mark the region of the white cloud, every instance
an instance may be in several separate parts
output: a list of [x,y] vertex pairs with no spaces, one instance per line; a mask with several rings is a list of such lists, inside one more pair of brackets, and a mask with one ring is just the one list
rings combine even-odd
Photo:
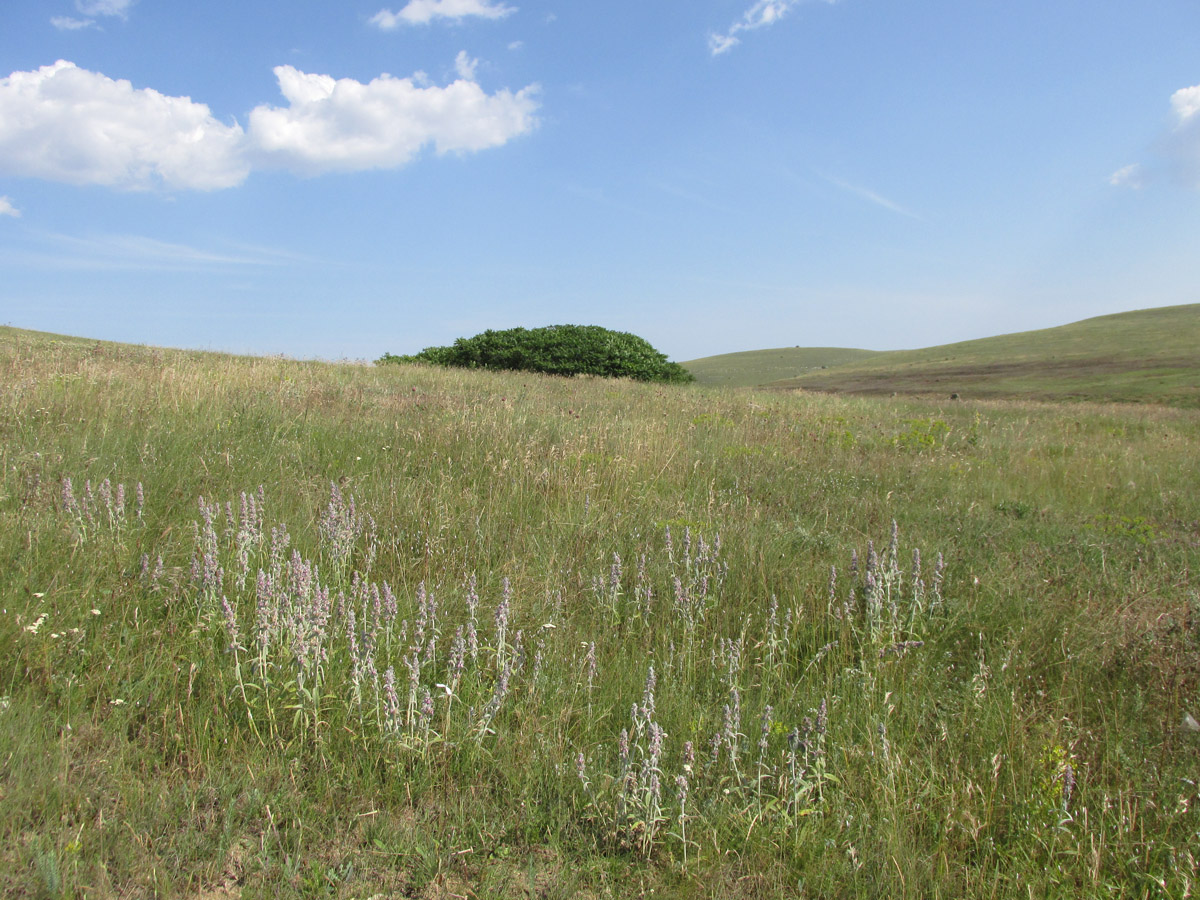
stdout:
[[133,0],[75,0],[75,6],[84,16],[114,16],[122,18],[126,17],[129,9],[133,4]]
[[733,47],[740,43],[739,39],[730,35],[722,35],[715,33],[710,33],[709,38],[709,49],[713,56],[725,53]]
[[[305,73],[287,65],[274,68],[282,94],[289,103],[286,108],[259,106],[250,113],[249,130],[257,149],[264,155],[264,162],[311,174],[396,167],[408,163],[425,145],[433,144],[437,152],[472,151],[498,146],[536,126],[536,85],[514,93],[504,89],[488,96],[476,82],[464,77],[444,87],[421,86],[412,79],[382,75],[368,83]],[[459,73],[463,73],[465,54],[459,54]],[[474,63],[468,60],[464,67],[473,69]]]
[[1176,126],[1162,141],[1159,151],[1166,159],[1171,178],[1189,187],[1200,188],[1200,84],[1178,90],[1171,97],[1171,106],[1177,120]]
[[61,60],[52,65],[0,79],[0,172],[77,184],[98,184],[130,189],[146,189],[161,184],[167,187],[206,190],[229,187],[241,182],[250,171],[243,154],[244,133],[239,125],[226,126],[213,117],[208,107],[185,97],[169,97],[151,89],[134,89],[129,81],[111,79]]
[[479,17],[487,19],[497,19],[502,18],[516,11],[515,7],[506,6],[496,0],[412,0],[398,12],[392,12],[386,9],[381,10],[368,21],[382,30],[392,30],[402,25],[426,24],[439,18],[461,20],[468,17]]
[[67,31],[80,30],[93,26],[96,23],[91,19],[80,20],[67,16],[54,16],[50,20],[52,26],[59,30]]
[[13,206],[11,199],[7,196],[0,196],[0,216],[6,216],[16,218],[21,217],[21,212]]
[[90,18],[80,19],[68,16],[53,16],[50,21],[53,27],[66,31],[85,29],[97,25],[93,17],[100,16],[118,17],[124,20],[128,17],[128,11],[134,0],[75,0],[75,7],[78,12]]
[[1179,89],[1171,95],[1169,103],[1175,124],[1152,144],[1152,157],[1145,165],[1137,164],[1126,166],[1111,174],[1108,182],[1115,187],[1139,188],[1162,180],[1173,181],[1191,188],[1200,188],[1200,84]]
[[455,68],[460,78],[469,81],[475,81],[475,73],[480,60],[470,58],[465,50],[458,52],[455,61]]
[[1185,123],[1198,113],[1200,113],[1200,85],[1179,89],[1171,96],[1171,105],[1180,123]]
[[[742,32],[754,30],[772,25],[783,17],[793,8],[807,0],[758,0],[743,14],[741,18],[733,23],[725,34],[710,33],[708,41],[710,51],[714,56],[723,54],[741,42],[737,35]],[[822,0],[831,4],[839,0]]]
[[1144,186],[1141,164],[1132,164],[1123,167],[1109,175],[1109,184],[1113,186],[1140,189]]
[[287,107],[261,105],[250,111],[248,128],[218,122],[205,104],[148,89],[134,89],[130,82],[87,71],[65,61],[0,79],[0,174],[138,190],[154,188],[212,190],[239,185],[256,165],[288,169],[306,174],[392,168],[406,164],[429,144],[439,153],[476,151],[500,145],[535,128],[538,86],[532,85],[514,93],[506,89],[488,94],[473,80],[478,62],[462,51],[454,61],[458,79],[443,87],[433,86],[421,72],[409,79],[383,75],[367,83],[304,72],[286,64],[274,70]]

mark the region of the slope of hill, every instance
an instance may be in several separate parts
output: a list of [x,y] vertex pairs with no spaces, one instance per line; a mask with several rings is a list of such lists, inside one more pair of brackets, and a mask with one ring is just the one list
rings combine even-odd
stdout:
[[876,351],[845,348],[811,348],[790,347],[730,353],[695,359],[682,364],[701,384],[734,387],[750,387],[799,376],[803,374],[861,360],[876,355]]
[[[917,350],[883,352],[769,383],[772,389],[801,389],[834,393],[936,395],[958,394],[964,397],[1014,397],[1049,400],[1094,400],[1128,402],[1154,402],[1193,407],[1200,404],[1200,303],[1106,315],[1055,328],[1011,334]],[[746,358],[740,371],[730,366],[724,384],[750,384],[763,371],[756,358],[775,351],[729,355]]]
[[831,371],[813,373],[773,386],[837,392],[929,394],[958,393],[962,396],[1160,402],[1191,406],[1200,405],[1200,303],[1102,316],[1051,329],[1012,334],[918,350],[887,353]]

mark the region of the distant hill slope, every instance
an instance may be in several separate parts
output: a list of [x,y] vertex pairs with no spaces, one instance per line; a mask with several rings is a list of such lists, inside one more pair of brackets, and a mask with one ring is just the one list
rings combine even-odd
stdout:
[[1017,397],[1052,400],[1071,399],[1167,403],[1200,408],[1200,303],[1102,316],[1059,327],[1000,336],[919,350],[878,353],[868,358],[772,383],[771,388],[853,393],[958,394],[963,397]]
[[798,376],[808,372],[857,361],[876,355],[876,351],[841,348],[806,348],[794,347],[729,353],[692,360],[681,364],[702,384],[737,387],[757,386]]

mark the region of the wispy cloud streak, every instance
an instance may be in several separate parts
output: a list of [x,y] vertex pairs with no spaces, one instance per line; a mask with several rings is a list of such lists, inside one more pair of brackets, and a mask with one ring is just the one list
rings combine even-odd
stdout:
[[446,19],[456,22],[471,17],[490,19],[499,19],[512,14],[517,9],[489,0],[412,0],[396,13],[383,8],[367,21],[381,30],[389,31],[404,25],[416,25],[427,24],[437,19]]
[[819,173],[821,178],[831,185],[878,206],[897,214],[920,221],[925,221],[923,217],[873,190],[824,173]]
[[61,31],[75,31],[85,29],[95,25],[94,19],[78,19],[68,16],[53,16],[50,20],[51,25],[55,28]]
[[[742,42],[737,34],[770,26],[781,19],[792,9],[811,0],[757,0],[724,34],[716,32],[710,33],[708,41],[710,51],[713,56],[724,54]],[[821,0],[830,4],[839,2],[839,0]]]
[[236,244],[226,250],[204,248],[137,235],[119,234],[82,237],[57,233],[34,233],[32,247],[9,246],[0,251],[0,260],[9,265],[35,268],[52,267],[60,269],[108,271],[194,271],[222,269],[266,268],[308,262],[304,257],[268,248]]
[[102,16],[115,17],[125,20],[128,16],[128,10],[133,4],[133,0],[76,0],[75,7],[79,12],[89,18],[79,19],[68,16],[53,16],[50,20],[52,26],[61,31],[73,31],[83,29],[97,25],[95,17]]

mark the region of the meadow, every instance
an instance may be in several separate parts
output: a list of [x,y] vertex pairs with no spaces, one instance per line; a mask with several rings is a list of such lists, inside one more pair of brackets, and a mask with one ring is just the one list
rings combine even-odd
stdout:
[[0,328],[0,894],[7,897],[831,898],[1192,897],[1200,877],[1200,411],[1162,406],[856,397],[229,356],[126,346]]

